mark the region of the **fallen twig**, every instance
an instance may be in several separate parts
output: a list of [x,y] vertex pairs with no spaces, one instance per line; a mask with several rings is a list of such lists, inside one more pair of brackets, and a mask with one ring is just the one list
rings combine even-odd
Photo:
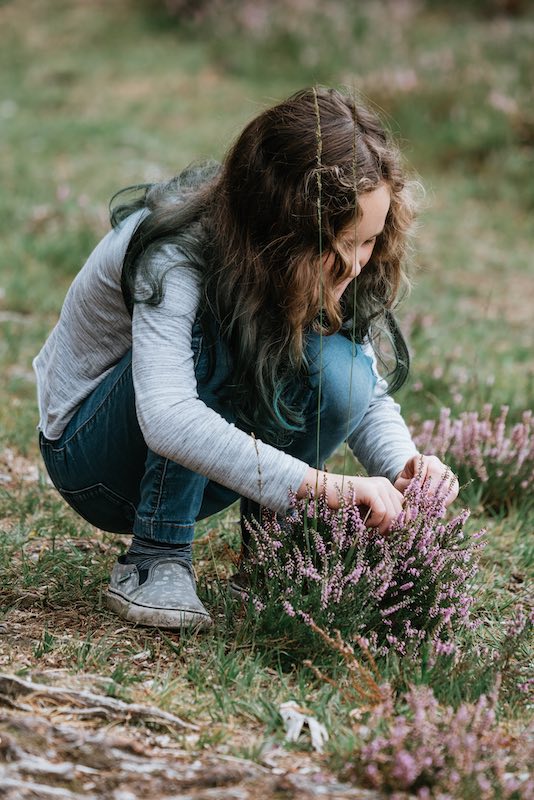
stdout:
[[[45,784],[8,778],[2,779],[2,790],[8,797],[16,797],[20,800],[29,800],[36,797],[45,798],[49,797],[59,800],[89,800],[96,799],[96,795],[84,793],[82,794],[74,793],[67,789],[56,786],[50,786]],[[8,794],[11,790],[17,794]]]
[[20,695],[42,696],[65,703],[76,703],[80,708],[70,705],[65,713],[87,715],[96,714],[124,719],[133,719],[152,720],[183,728],[198,731],[200,726],[185,721],[175,715],[157,708],[134,703],[129,703],[113,698],[83,690],[79,690],[63,687],[50,686],[31,682],[12,675],[0,674],[0,703],[12,704],[12,699]]

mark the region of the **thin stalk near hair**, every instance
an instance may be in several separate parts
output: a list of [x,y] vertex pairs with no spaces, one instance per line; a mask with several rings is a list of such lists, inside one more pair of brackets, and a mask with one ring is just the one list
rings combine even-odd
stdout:
[[[347,423],[344,449],[341,491],[343,495],[346,470],[348,450],[348,438],[350,434],[350,416],[352,405],[353,375],[354,361],[356,354],[356,344],[355,340],[356,332],[356,303],[357,281],[358,276],[355,276],[353,283],[353,307],[351,338],[351,346],[352,354],[350,371],[349,376],[349,399],[347,415]],[[353,109],[353,155],[352,164],[354,199],[354,249],[353,258],[356,259],[357,247],[357,218],[358,200],[357,177],[357,137],[356,108],[354,104]]]
[[324,276],[323,246],[322,235],[322,153],[323,147],[320,111],[316,86],[313,90],[317,125],[316,129],[317,145],[317,152],[316,156],[317,164],[316,176],[317,186],[317,213],[319,237],[318,239],[320,275],[319,298],[320,345],[319,350],[319,381],[317,405],[316,453],[316,478],[315,495],[318,496],[319,489],[320,447],[322,384],[323,350],[323,298]]

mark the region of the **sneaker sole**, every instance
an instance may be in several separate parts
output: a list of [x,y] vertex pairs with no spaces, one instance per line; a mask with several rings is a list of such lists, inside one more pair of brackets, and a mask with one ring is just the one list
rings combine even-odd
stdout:
[[150,627],[172,629],[180,629],[187,628],[200,630],[210,628],[214,623],[209,615],[184,609],[158,609],[137,604],[107,589],[104,593],[107,607],[123,619],[136,624]]

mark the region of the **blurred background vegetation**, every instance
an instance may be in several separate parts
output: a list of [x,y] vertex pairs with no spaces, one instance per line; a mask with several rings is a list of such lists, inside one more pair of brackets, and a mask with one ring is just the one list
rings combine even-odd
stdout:
[[8,379],[0,417],[1,436],[25,449],[33,440],[36,411],[30,361],[57,317],[66,288],[107,226],[107,201],[121,186],[168,177],[199,157],[221,157],[229,142],[258,110],[311,83],[353,87],[382,114],[399,139],[410,169],[426,188],[414,259],[417,269],[413,294],[400,312],[414,355],[413,380],[401,395],[408,417],[436,416],[439,404],[476,408],[484,401],[510,403],[519,410],[531,402],[532,285],[531,256],[534,183],[531,179],[534,141],[534,9],[529,0],[363,0],[357,3],[344,0],[104,0],[6,0],[0,3],[0,129],[3,137],[0,158],[0,228],[3,244],[0,270],[1,362]]

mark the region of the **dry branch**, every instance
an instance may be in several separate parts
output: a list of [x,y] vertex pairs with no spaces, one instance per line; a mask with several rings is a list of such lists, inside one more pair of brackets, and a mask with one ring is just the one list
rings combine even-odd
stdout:
[[196,731],[200,726],[185,721],[175,715],[157,708],[134,703],[129,703],[116,699],[86,691],[62,687],[49,686],[28,681],[12,675],[0,674],[0,704],[12,705],[14,699],[21,695],[26,696],[30,695],[34,698],[42,697],[68,705],[62,712],[70,714],[91,715],[118,718],[125,721],[133,719],[147,721],[151,720],[164,724]]

